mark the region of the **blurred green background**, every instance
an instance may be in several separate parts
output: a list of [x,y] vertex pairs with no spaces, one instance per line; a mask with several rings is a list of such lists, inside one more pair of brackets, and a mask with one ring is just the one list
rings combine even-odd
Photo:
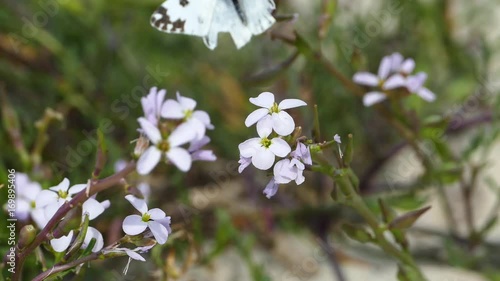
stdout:
[[[228,34],[220,34],[218,47],[213,51],[207,49],[200,38],[180,35],[163,34],[150,26],[149,17],[162,1],[101,1],[97,0],[77,1],[56,0],[28,1],[4,0],[0,5],[0,83],[4,89],[2,101],[3,121],[0,137],[0,178],[5,179],[8,167],[25,172],[45,187],[57,184],[65,176],[73,183],[85,182],[92,172],[95,161],[95,147],[82,157],[71,156],[82,140],[96,138],[96,128],[112,125],[105,133],[109,159],[102,175],[111,175],[115,161],[130,158],[142,110],[139,100],[152,86],[167,89],[167,96],[173,99],[176,91],[197,100],[199,109],[208,111],[216,130],[209,132],[218,161],[214,164],[198,162],[187,175],[163,164],[147,179],[153,190],[152,205],[165,209],[173,218],[174,229],[181,234],[162,248],[153,252],[152,264],[133,263],[132,267],[155,269],[160,279],[187,265],[208,263],[225,249],[234,246],[246,262],[253,280],[270,280],[269,273],[261,265],[265,261],[250,254],[253,247],[272,248],[274,231],[319,233],[317,229],[327,228],[332,235],[338,235],[335,225],[342,213],[328,198],[332,183],[322,177],[307,173],[304,186],[282,186],[274,199],[268,200],[261,193],[267,181],[266,175],[250,168],[241,176],[235,172],[239,143],[255,135],[255,130],[244,126],[245,117],[255,108],[247,100],[264,91],[271,91],[280,98],[302,98],[309,107],[291,111],[297,123],[302,126],[304,134],[310,135],[313,125],[313,105],[317,103],[323,139],[330,139],[337,133],[344,137],[351,132],[354,136],[356,151],[353,166],[362,180],[367,194],[387,191],[384,183],[375,186],[371,169],[376,169],[402,139],[373,109],[363,107],[360,99],[342,85],[321,62],[301,53],[295,58],[297,49],[277,38],[292,37],[294,29],[316,51],[348,78],[361,69],[376,72],[381,57],[396,52],[415,59],[418,71],[426,71],[429,76],[426,86],[437,94],[437,101],[430,104],[412,96],[403,101],[416,120],[424,120],[430,116],[452,117],[463,110],[461,117],[480,121],[458,131],[464,140],[477,139],[471,149],[495,145],[496,119],[494,113],[497,107],[500,35],[498,31],[499,5],[494,1],[377,1],[277,1],[276,17],[298,13],[297,20],[278,22],[269,32],[253,38],[244,48],[237,50]],[[5,112],[12,110],[18,116],[22,140],[29,151],[37,145],[37,130],[35,125],[48,107],[59,112],[63,120],[51,122],[47,130],[48,142],[42,153],[40,165],[24,165],[14,147]],[[130,207],[122,201],[116,189],[105,194],[111,196],[113,206],[95,224],[106,233],[108,241],[117,236],[117,222]],[[80,280],[114,280],[125,264],[125,259],[105,263],[117,271],[103,271],[103,264],[95,263]],[[498,281],[498,261],[487,267],[461,260],[453,264],[480,272]],[[491,94],[473,107],[464,106],[474,94],[482,91]],[[196,190],[216,190],[204,204],[196,199]],[[132,276],[138,280],[149,280],[148,273],[132,269]],[[424,255],[429,263],[444,264],[448,259]],[[413,193],[409,197],[411,207],[421,204],[421,198]],[[31,260],[28,276],[40,270]]]

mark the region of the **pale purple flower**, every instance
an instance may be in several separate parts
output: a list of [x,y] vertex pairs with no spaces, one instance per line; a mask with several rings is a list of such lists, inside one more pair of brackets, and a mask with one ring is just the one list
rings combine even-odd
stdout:
[[20,220],[27,220],[31,216],[34,220],[33,213],[36,209],[36,202],[35,200],[37,196],[42,189],[39,183],[31,181],[27,175],[23,173],[16,173],[15,180],[16,196],[16,218]]
[[275,101],[274,94],[268,92],[264,92],[255,98],[250,98],[251,103],[262,108],[253,111],[246,119],[244,124],[248,127],[256,123],[269,122],[276,133],[282,136],[286,136],[292,133],[295,128],[295,124],[293,118],[286,112],[283,110],[307,105],[304,101],[297,99],[286,99],[277,104]]
[[167,91],[163,89],[158,91],[157,87],[152,87],[149,92],[149,93],[146,97],[142,97],[141,100],[142,107],[145,115],[145,118],[153,124],[157,125],[160,118],[161,109],[164,102],[165,96]]
[[266,186],[263,192],[266,196],[269,199],[276,194],[278,189],[279,185],[276,183],[274,178],[272,178]]
[[196,101],[190,98],[184,97],[177,93],[177,100],[170,99],[165,102],[162,107],[161,112],[161,116],[167,119],[172,119],[177,120],[182,119],[195,134],[194,137],[197,139],[201,139],[205,135],[206,129],[213,129],[214,127],[211,123],[209,115],[204,111],[199,110],[195,110],[196,105]]
[[208,136],[204,136],[200,139],[196,139],[192,140],[188,149],[189,153],[191,154],[192,160],[193,161],[214,161],[217,159],[215,155],[212,150],[202,150],[201,148],[208,144],[210,142],[210,138]]
[[399,73],[405,75],[405,76],[410,74],[414,70],[415,66],[415,61],[411,58],[404,59],[404,58],[401,54],[396,52],[389,56],[391,61],[391,72],[395,73]]
[[423,72],[420,72],[415,75],[407,77],[407,82],[406,86],[409,92],[410,92],[419,96],[426,101],[431,102],[435,100],[435,94],[431,91],[423,86],[427,78],[427,74]]
[[272,126],[268,123],[273,121],[269,120],[257,123],[258,138],[252,138],[244,142],[239,144],[240,157],[251,158],[252,163],[257,169],[266,170],[271,168],[274,163],[275,156],[284,157],[290,153],[291,149],[286,141],[278,137],[270,139],[268,138],[272,131]]
[[167,240],[169,232],[167,228],[159,221],[163,221],[166,217],[166,215],[160,208],[149,209],[145,201],[141,199],[137,198],[132,195],[128,195],[124,197],[141,213],[141,216],[137,215],[130,215],[126,217],[122,224],[122,228],[125,233],[129,235],[137,235],[143,232],[148,228],[149,228],[154,237],[159,244],[164,244]]
[[162,136],[159,129],[145,118],[141,117],[138,120],[144,132],[153,144],[148,148],[144,152],[140,157],[137,163],[137,170],[139,174],[144,175],[148,174],[160,161],[163,155],[182,171],[186,172],[190,169],[192,160],[190,153],[185,149],[179,146],[187,143],[193,139],[193,132],[187,123],[179,125],[165,140]]
[[35,200],[36,204],[36,208],[42,208],[44,213],[45,219],[45,223],[40,224],[44,225],[50,220],[60,207],[66,202],[71,200],[73,196],[86,188],[88,184],[79,184],[69,187],[70,183],[68,179],[64,177],[63,181],[56,186],[49,188],[49,190],[42,190],[37,196]]
[[277,184],[285,184],[294,181],[298,185],[302,184],[305,180],[305,177],[303,176],[303,172],[306,166],[296,158],[290,159],[282,159],[276,163],[273,170],[274,174],[274,179]]
[[[383,90],[390,90],[395,89],[399,87],[403,87],[406,85],[406,81],[403,75],[397,73],[390,76],[391,70],[396,67],[400,67],[402,63],[393,62],[393,60],[399,60],[399,56],[396,55],[394,58],[390,56],[385,56],[380,63],[377,75],[367,72],[357,72],[353,77],[353,81],[358,84],[374,87],[379,87]],[[386,99],[387,97],[385,93],[380,91],[369,91],[363,98],[363,104],[367,107],[380,102]]]
[[250,157],[244,157],[240,156],[240,160],[237,162],[241,165],[238,168],[238,172],[241,173],[242,173],[245,168],[249,166],[252,162],[252,158]]
[[307,146],[304,144],[300,142],[297,142],[296,150],[292,151],[290,155],[295,158],[300,159],[303,163],[308,165],[312,165],[312,158],[310,152],[309,146]]

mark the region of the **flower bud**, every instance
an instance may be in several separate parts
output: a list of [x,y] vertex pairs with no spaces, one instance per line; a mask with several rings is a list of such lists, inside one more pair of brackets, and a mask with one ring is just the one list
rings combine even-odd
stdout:
[[23,227],[20,232],[19,237],[18,248],[21,250],[25,248],[31,244],[35,238],[37,233],[36,230],[34,226],[30,224]]
[[134,157],[139,158],[149,146],[149,139],[145,136],[141,134],[141,135],[138,140],[137,138],[135,149],[134,147]]

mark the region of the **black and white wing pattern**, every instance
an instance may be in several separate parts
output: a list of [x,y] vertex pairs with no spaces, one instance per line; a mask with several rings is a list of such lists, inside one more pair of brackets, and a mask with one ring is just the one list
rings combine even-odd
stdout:
[[151,18],[151,22],[152,26],[164,32],[171,33],[178,33],[198,36],[203,37],[206,46],[212,50],[216,48],[218,33],[223,32],[229,32],[235,44],[238,49],[242,47],[249,42],[252,36],[260,34],[269,28],[274,24],[275,20],[271,14],[275,7],[273,0],[167,0],[154,12]]
[[185,34],[199,36],[206,36],[208,33],[212,19],[214,9],[217,0],[167,0],[151,15],[151,25],[162,32]]

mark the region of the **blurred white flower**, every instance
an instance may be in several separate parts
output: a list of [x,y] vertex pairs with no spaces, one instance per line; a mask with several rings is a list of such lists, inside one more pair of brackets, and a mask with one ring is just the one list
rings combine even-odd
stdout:
[[124,197],[141,213],[141,216],[137,215],[130,215],[126,217],[122,224],[122,228],[125,233],[129,235],[137,235],[143,232],[148,228],[149,228],[157,242],[160,244],[164,244],[167,240],[169,234],[168,229],[161,223],[166,219],[166,215],[160,208],[149,209],[145,201],[141,199],[137,198],[132,195],[128,195]]
[[411,74],[413,71],[415,67],[415,61],[411,58],[404,59],[404,57],[399,53],[396,52],[389,56],[391,63],[391,72],[395,73],[399,73],[405,76]]
[[16,198],[16,218],[20,220],[27,220],[31,216],[34,221],[37,216],[32,214],[36,209],[36,198],[42,189],[40,184],[36,182],[32,182],[29,178],[27,174],[17,172],[15,177]]
[[286,112],[283,110],[307,105],[304,101],[297,99],[286,99],[277,104],[275,101],[274,94],[268,92],[264,92],[255,98],[250,98],[250,102],[255,105],[262,107],[254,111],[246,118],[245,125],[248,127],[258,122],[270,122],[272,129],[278,134],[282,136],[286,136],[292,133],[295,128],[295,124],[293,118]]
[[240,157],[247,158],[251,158],[252,163],[257,169],[266,170],[272,167],[276,156],[281,157],[285,157],[290,153],[291,149],[286,141],[278,137],[270,139],[268,138],[272,131],[272,127],[270,124],[271,120],[267,120],[264,122],[259,122],[257,125],[257,131],[260,138],[252,138],[244,142],[239,144]]
[[162,106],[163,105],[166,93],[166,90],[163,89],[158,91],[157,87],[152,87],[149,92],[149,93],[146,97],[142,97],[141,100],[142,107],[145,115],[145,118],[153,124],[157,125],[159,120]]
[[144,132],[153,144],[143,152],[137,163],[137,170],[139,174],[144,175],[148,174],[160,162],[162,155],[182,171],[186,172],[190,169],[192,160],[190,153],[185,149],[179,146],[187,143],[193,139],[193,131],[187,123],[181,124],[165,139],[162,136],[159,129],[145,118],[141,117],[138,120]]
[[82,248],[84,249],[88,247],[92,239],[95,239],[96,241],[91,251],[95,253],[99,251],[103,248],[104,244],[104,240],[102,235],[98,230],[94,228],[89,226],[86,233],[83,243],[81,247]]
[[213,129],[214,127],[211,123],[209,115],[204,111],[198,110],[194,110],[196,106],[196,101],[190,98],[184,97],[177,93],[177,101],[170,99],[165,102],[162,107],[161,112],[161,116],[167,119],[174,119],[176,120],[181,119],[185,121],[189,128],[195,132],[195,139],[202,139],[205,135],[206,129]]

